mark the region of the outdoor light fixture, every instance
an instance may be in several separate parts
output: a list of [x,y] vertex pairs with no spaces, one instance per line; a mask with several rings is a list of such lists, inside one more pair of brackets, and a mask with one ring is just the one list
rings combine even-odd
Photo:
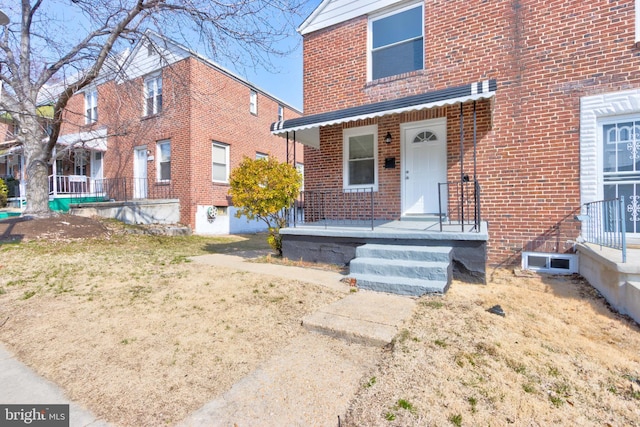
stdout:
[[388,132],[385,137],[385,139],[384,139],[386,144],[390,144],[392,141],[392,136],[390,132]]

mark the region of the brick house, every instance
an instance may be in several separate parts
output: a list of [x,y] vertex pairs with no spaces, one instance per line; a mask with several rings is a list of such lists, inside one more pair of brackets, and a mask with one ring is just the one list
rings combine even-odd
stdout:
[[[377,226],[387,220],[406,230],[414,220],[413,236],[396,233],[394,243],[453,246],[453,257],[461,272],[470,269],[482,277],[485,265],[518,265],[524,253],[542,254],[531,259],[573,269],[573,246],[581,231],[580,214],[583,203],[625,196],[627,240],[640,239],[640,1],[546,1],[537,0],[455,1],[394,1],[324,0],[298,29],[304,45],[304,116],[272,124],[273,134],[292,137],[305,144],[305,190],[333,189],[345,202],[354,190],[372,191],[371,203],[360,204],[360,215],[372,220],[370,233],[335,234],[304,230],[303,225],[285,231],[284,250],[304,254],[310,259],[326,259],[339,251],[338,261],[353,263],[357,246],[386,238]],[[436,232],[418,239],[417,233],[430,229],[428,218],[459,224],[468,220],[461,212],[471,217],[472,228],[447,239]],[[466,245],[484,253],[484,259],[472,259],[456,253],[456,247]],[[354,219],[341,213],[324,211],[323,219]],[[465,199],[454,190],[472,186]],[[475,232],[475,243],[464,242]]]
[[[256,231],[265,228],[262,224],[233,216],[237,210],[230,204],[228,179],[230,171],[246,156],[252,158],[269,155],[292,162],[295,148],[269,132],[269,126],[274,120],[301,116],[298,110],[226,69],[179,44],[148,31],[123,60],[113,62],[103,78],[74,96],[68,104],[56,154],[56,167],[52,172],[52,191],[59,195],[72,192],[71,204],[78,204],[79,195],[84,209],[92,208],[94,212],[115,212],[108,209],[109,203],[94,204],[89,196],[105,197],[119,206],[125,200],[131,208],[151,211],[134,213],[129,219],[137,222],[154,221],[180,222],[203,234],[221,234]],[[303,153],[300,147],[295,159],[302,168]],[[179,211],[165,208],[179,205]]]

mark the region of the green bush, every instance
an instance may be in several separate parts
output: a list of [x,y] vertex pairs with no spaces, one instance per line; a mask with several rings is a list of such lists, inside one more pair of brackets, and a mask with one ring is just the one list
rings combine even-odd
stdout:
[[301,176],[293,166],[286,163],[282,163],[272,157],[264,159],[252,159],[245,157],[238,167],[233,170],[230,177],[230,193],[233,205],[238,208],[237,217],[244,215],[249,219],[257,219],[263,221],[267,224],[269,231],[268,243],[281,256],[282,248],[281,237],[279,233],[280,228],[286,225],[285,208],[290,207],[298,195],[302,180]]
[[4,180],[0,178],[0,207],[6,207],[7,205],[8,192],[8,188]]

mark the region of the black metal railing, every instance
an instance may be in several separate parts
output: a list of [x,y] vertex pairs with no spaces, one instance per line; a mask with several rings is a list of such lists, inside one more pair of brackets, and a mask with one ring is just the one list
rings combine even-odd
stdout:
[[310,223],[320,224],[326,227],[334,225],[365,226],[374,229],[374,192],[372,187],[356,189],[336,190],[308,190],[301,192],[298,198],[290,209],[288,218],[289,226],[295,227],[299,224]]
[[466,177],[460,182],[450,181],[438,184],[439,215],[440,231],[444,231],[444,225],[459,225],[462,232],[469,231],[481,232],[481,189],[478,180],[470,180]]
[[145,199],[169,199],[177,197],[175,193],[173,184],[169,182],[149,182],[149,180],[144,178],[128,178],[119,178],[97,179],[92,181],[86,192],[71,194],[72,200],[89,197],[99,199],[106,201],[127,201]]
[[578,217],[582,222],[583,237],[586,242],[622,251],[622,262],[625,263],[627,255],[624,197],[620,196],[619,198],[590,202],[584,204],[584,210],[585,214]]

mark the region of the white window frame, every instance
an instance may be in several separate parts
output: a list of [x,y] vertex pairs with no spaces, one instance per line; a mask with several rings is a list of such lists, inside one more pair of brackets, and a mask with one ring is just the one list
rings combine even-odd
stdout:
[[[373,191],[378,191],[378,129],[377,125],[371,125],[353,128],[348,128],[343,130],[343,189],[347,190],[354,189],[362,189],[373,188]],[[349,138],[365,135],[372,135],[373,137],[374,182],[371,184],[367,184],[349,185]]]
[[[143,103],[144,105],[144,109],[143,114],[145,117],[161,113],[163,108],[162,103],[162,77],[159,73],[144,79],[144,91],[143,89],[144,99]],[[148,98],[149,100],[149,85],[151,82],[153,85],[153,99],[151,111],[149,111]]]
[[258,96],[257,91],[251,89],[250,94],[250,113],[256,115],[258,114],[258,105],[257,107],[258,101]]
[[[212,163],[212,182],[219,183],[229,183],[230,167],[230,145],[214,141],[212,143],[212,155],[211,159]],[[225,180],[218,180],[214,179],[213,174],[213,153],[214,147],[221,148],[225,149]]]
[[85,124],[92,124],[97,122],[98,118],[98,94],[97,89],[93,89],[85,92],[84,94],[85,106]]
[[284,108],[282,105],[278,105],[278,120],[276,121],[282,121],[284,118]]
[[[165,139],[156,142],[156,182],[171,182],[171,139]],[[169,163],[169,179],[162,179],[161,174],[161,163]],[[170,145],[169,146],[169,157],[168,162],[163,162],[162,155],[162,151],[161,146],[166,144]]]
[[264,159],[268,159],[268,154],[261,152],[256,152],[256,154],[255,159],[258,160]]
[[74,175],[81,176],[87,176],[87,158],[86,160],[87,154],[86,150],[80,148],[74,150]]
[[[370,17],[368,23],[367,46],[367,81],[370,82],[374,79],[372,78],[373,72],[373,23],[378,20],[386,18],[404,11],[418,7],[421,7],[422,13],[421,11],[422,25],[421,23],[423,46],[423,60],[422,69],[424,69],[425,55],[424,56],[425,44],[425,34],[424,11],[424,2],[413,2],[411,4],[379,14],[375,14]],[[392,77],[391,75],[386,77]]]

